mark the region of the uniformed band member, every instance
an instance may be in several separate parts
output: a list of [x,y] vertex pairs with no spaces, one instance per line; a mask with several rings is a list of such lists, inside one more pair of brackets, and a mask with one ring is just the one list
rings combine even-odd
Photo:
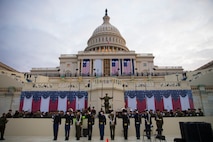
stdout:
[[158,134],[157,134],[156,138],[160,138],[162,135],[163,128],[162,130],[163,122],[163,117],[159,110],[157,110],[155,117],[157,129]]
[[89,111],[88,112],[88,113],[86,117],[87,117],[88,127],[88,140],[91,140],[92,138],[92,132],[95,121],[94,115]]
[[53,127],[54,139],[52,140],[57,140],[58,134],[59,125],[61,124],[61,117],[59,113],[59,111],[55,112],[56,113],[52,116],[53,120]]
[[104,138],[104,131],[106,123],[106,118],[103,111],[100,111],[98,116],[99,120],[99,126],[100,136],[100,140],[103,140]]
[[4,138],[4,134],[6,126],[6,124],[8,121],[5,113],[3,113],[0,119],[0,130],[1,136],[0,140],[6,140]]
[[140,127],[142,120],[141,122],[141,117],[138,112],[138,110],[136,110],[135,113],[134,117],[135,121],[135,124],[136,136],[137,139],[140,139]]
[[79,111],[81,110],[78,110],[76,116],[75,126],[76,128],[76,140],[80,140],[81,134],[82,118],[83,120],[81,112]]
[[112,99],[113,99],[113,97],[109,97],[107,93],[106,93],[105,97],[102,97],[99,99],[104,100],[105,113],[107,113],[108,115],[110,107],[109,100]]
[[113,110],[108,116],[109,119],[110,131],[111,140],[114,140],[115,134],[115,128],[117,121],[116,120],[116,116]]
[[129,115],[128,117],[127,110],[126,111],[124,108],[122,117],[123,123],[124,135],[124,139],[127,140],[128,138],[128,128],[130,124]]
[[70,130],[72,124],[73,126],[73,120],[72,111],[67,111],[64,117],[65,117],[65,140],[69,140]]
[[144,118],[145,120],[145,127],[146,135],[148,139],[151,139],[151,129],[152,121],[150,113],[149,113],[147,109],[145,112]]

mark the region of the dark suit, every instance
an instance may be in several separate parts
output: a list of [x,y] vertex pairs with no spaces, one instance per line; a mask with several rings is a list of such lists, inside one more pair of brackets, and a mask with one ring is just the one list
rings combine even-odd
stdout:
[[58,134],[59,125],[61,124],[61,118],[60,114],[57,114],[53,116],[53,130],[54,136],[54,140],[57,140]]
[[128,138],[128,126],[130,125],[130,121],[127,113],[124,113],[122,116],[123,123],[124,135],[125,140],[129,139]]
[[106,118],[104,114],[99,113],[98,117],[99,119],[99,126],[100,136],[100,140],[103,140],[104,136],[104,131],[106,123]]
[[4,134],[6,126],[6,124],[8,121],[5,114],[3,114],[3,115],[0,119],[0,130],[1,136],[0,140],[4,140]]
[[95,122],[95,120],[94,115],[90,114],[89,114],[85,117],[87,117],[87,121],[88,125],[87,124],[88,128],[88,140],[91,140],[92,138],[92,134],[93,126]]
[[138,139],[140,139],[140,130],[141,120],[141,116],[137,113],[134,115],[135,123],[136,137]]
[[70,130],[70,128],[73,123],[73,116],[72,116],[69,114],[65,114],[64,118],[65,116],[65,140],[69,140]]
[[147,112],[144,116],[145,122],[145,129],[147,138],[150,139],[151,137],[151,128],[152,122],[151,115],[148,113]]

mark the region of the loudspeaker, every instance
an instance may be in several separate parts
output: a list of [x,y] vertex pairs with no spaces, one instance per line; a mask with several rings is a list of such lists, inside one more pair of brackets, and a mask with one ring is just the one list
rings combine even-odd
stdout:
[[209,123],[198,123],[197,126],[198,127],[200,140],[203,142],[208,142],[213,141],[212,131],[211,124]]
[[210,123],[200,122],[179,122],[180,129],[182,138],[185,142],[208,142],[213,141],[212,130],[211,125]]

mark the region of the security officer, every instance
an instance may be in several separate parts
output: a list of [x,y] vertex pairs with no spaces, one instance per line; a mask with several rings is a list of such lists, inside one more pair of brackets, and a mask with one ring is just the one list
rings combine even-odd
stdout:
[[128,128],[130,124],[129,115],[128,117],[127,110],[126,111],[124,108],[122,117],[123,123],[124,135],[124,139],[127,140],[128,138]]
[[162,135],[163,128],[162,130],[163,122],[163,117],[159,110],[157,110],[155,117],[155,118],[157,129],[158,134],[157,134],[156,138],[160,138]]
[[104,131],[106,123],[106,118],[103,111],[100,111],[98,116],[99,120],[99,126],[100,136],[100,140],[103,140],[104,138]]
[[64,117],[65,119],[65,140],[69,140],[70,130],[71,126],[72,128],[73,122],[73,118],[72,111],[67,111]]
[[81,112],[79,111],[81,110],[78,110],[76,116],[75,126],[76,128],[76,140],[80,140],[81,134],[82,118],[83,120]]
[[117,120],[116,122],[116,116],[113,110],[108,116],[109,120],[110,124],[109,122],[110,128],[111,141],[112,140],[114,140],[115,134],[115,128]]
[[94,115],[89,111],[88,112],[88,113],[86,117],[87,118],[88,126],[88,140],[91,140],[92,138],[92,132],[95,121]]
[[151,129],[152,123],[151,114],[147,111],[149,110],[146,110],[144,115],[145,123],[145,127],[146,135],[148,139],[151,139]]
[[6,126],[6,124],[8,121],[5,113],[3,113],[1,118],[0,119],[0,130],[1,136],[0,140],[6,140],[4,138],[4,134]]
[[59,125],[61,124],[61,117],[59,113],[59,111],[55,112],[56,113],[52,116],[53,120],[53,125],[54,139],[52,140],[57,140],[58,134]]
[[138,110],[136,110],[135,113],[134,117],[135,121],[135,124],[136,136],[137,139],[140,139],[140,127],[142,120],[141,122],[141,117],[138,112]]

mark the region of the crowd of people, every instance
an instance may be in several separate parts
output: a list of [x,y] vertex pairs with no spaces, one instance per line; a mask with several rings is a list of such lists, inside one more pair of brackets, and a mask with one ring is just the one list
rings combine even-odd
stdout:
[[94,107],[90,108],[87,109],[74,111],[70,108],[67,112],[59,111],[45,113],[38,111],[34,113],[23,111],[21,112],[17,111],[13,114],[12,110],[9,110],[8,113],[4,113],[0,119],[0,125],[1,139],[4,140],[4,132],[7,121],[8,122],[7,118],[52,118],[53,120],[54,139],[52,140],[57,140],[58,130],[62,119],[65,119],[65,140],[69,140],[70,129],[72,125],[75,125],[76,135],[76,140],[80,139],[82,132],[82,126],[83,120],[87,121],[87,132],[88,140],[92,140],[92,130],[95,123],[95,118],[99,119],[98,120],[100,135],[100,140],[104,140],[104,131],[107,119],[109,119],[110,131],[111,140],[115,140],[115,129],[117,122],[117,118],[123,119],[122,120],[124,136],[124,139],[128,139],[128,129],[130,125],[130,119],[135,119],[135,125],[134,123],[136,134],[136,138],[140,140],[140,126],[142,123],[142,117],[144,120],[145,128],[145,132],[148,139],[152,138],[151,137],[152,119],[156,121],[157,130],[158,134],[156,137],[157,138],[163,139],[162,133],[163,129],[163,117],[171,117],[194,116],[202,116],[204,115],[201,109],[195,110],[180,111],[180,108],[175,111],[162,111],[156,110],[155,112],[152,110],[145,110],[144,112],[140,112],[137,110],[132,111],[125,108],[118,112],[111,110],[107,114],[101,109],[97,114]]
[[[12,110],[10,110],[6,113],[6,117],[9,118],[51,118],[54,113],[54,111],[52,112],[42,112],[39,110],[35,112],[24,111],[20,111],[16,110],[15,112],[12,112]],[[162,117],[181,117],[198,116],[204,116],[204,115],[203,111],[199,108],[200,109],[190,109],[182,111],[179,109],[175,110],[171,110],[169,111],[165,109],[165,110],[159,112],[164,116]],[[134,111],[127,109],[128,110],[128,114],[130,118],[134,117]],[[116,116],[119,118],[121,118],[122,113],[122,109],[121,111],[116,111]],[[151,116],[155,116],[156,112],[152,110],[150,110]],[[87,113],[87,109],[82,109],[81,111],[83,115],[86,113]],[[138,113],[143,116],[145,113],[145,111],[141,112]],[[63,116],[65,112],[64,111],[60,111],[60,114]],[[95,108],[94,107],[90,110],[93,111],[97,111],[93,109]],[[75,111],[74,113],[76,113]]]
[[[204,115],[203,111],[199,108],[200,109],[195,110],[197,109],[190,109],[181,111],[180,109],[172,110],[169,111],[165,109],[166,110],[160,111],[160,112],[163,117],[183,117],[198,116],[204,116]],[[150,113],[153,118],[156,115],[157,111],[149,110]],[[129,110],[128,113],[129,111],[128,115],[129,113],[129,117],[134,117],[134,111]],[[142,115],[142,117],[145,113],[145,111],[141,112],[140,111],[140,115]],[[122,114],[121,112],[119,113],[119,112],[117,113],[118,117],[121,117],[120,113],[121,114]]]

